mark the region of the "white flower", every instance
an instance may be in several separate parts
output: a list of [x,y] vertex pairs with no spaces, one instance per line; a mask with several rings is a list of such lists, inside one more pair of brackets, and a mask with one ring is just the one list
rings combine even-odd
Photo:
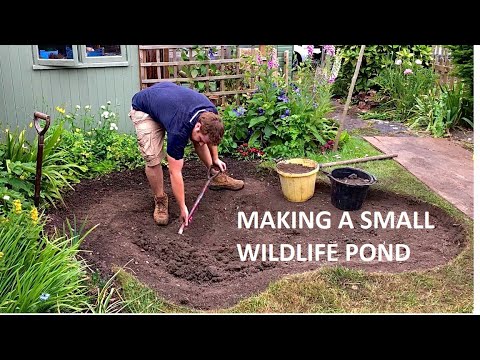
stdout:
[[100,108],[103,110],[104,110],[107,108],[103,105],[102,104]]
[[110,123],[110,130],[118,130],[118,128],[116,124],[114,123]]
[[80,105],[76,105],[75,108],[78,110],[80,110],[81,106],[80,108]]
[[398,59],[395,61],[395,65],[401,65],[402,64],[402,60]]
[[86,105],[85,108],[85,110],[90,110],[91,108],[91,106],[90,105]]
[[417,65],[421,65],[422,63],[423,62],[419,59],[416,59],[415,62]]
[[108,119],[109,115],[109,112],[108,111],[104,111],[102,114],[102,118],[103,117],[106,119]]
[[66,118],[70,119],[71,117],[71,116],[67,114],[66,117]]
[[6,195],[4,195],[3,198],[4,200],[9,201],[10,200],[10,196]]
[[107,105],[111,105],[111,101],[107,101]]

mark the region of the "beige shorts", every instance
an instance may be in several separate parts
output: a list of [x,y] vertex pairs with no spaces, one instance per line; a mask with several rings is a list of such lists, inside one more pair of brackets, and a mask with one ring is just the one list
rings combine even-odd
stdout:
[[128,115],[133,122],[136,132],[138,145],[142,155],[145,160],[147,166],[153,167],[161,163],[165,156],[164,146],[163,146],[165,135],[165,130],[162,125],[152,119],[149,114],[131,109]]

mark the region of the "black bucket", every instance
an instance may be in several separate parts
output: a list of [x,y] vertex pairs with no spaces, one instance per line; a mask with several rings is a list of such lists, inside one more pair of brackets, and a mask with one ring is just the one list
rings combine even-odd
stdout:
[[[361,208],[366,197],[369,186],[375,183],[378,180],[372,175],[359,169],[346,167],[344,168],[339,168],[332,171],[330,177],[332,187],[331,190],[331,203],[337,208],[341,210],[348,211],[357,210]],[[355,173],[357,177],[368,180],[365,184],[347,184],[339,180],[342,179],[347,178]]]

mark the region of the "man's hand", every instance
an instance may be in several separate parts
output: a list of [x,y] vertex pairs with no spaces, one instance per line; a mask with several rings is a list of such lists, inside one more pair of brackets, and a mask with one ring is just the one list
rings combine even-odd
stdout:
[[219,167],[221,171],[225,171],[226,169],[226,164],[224,162],[217,158],[213,163]]
[[180,216],[185,226],[189,226],[188,225],[189,212],[188,209],[186,205],[182,205],[184,206],[180,206],[180,212],[181,212]]

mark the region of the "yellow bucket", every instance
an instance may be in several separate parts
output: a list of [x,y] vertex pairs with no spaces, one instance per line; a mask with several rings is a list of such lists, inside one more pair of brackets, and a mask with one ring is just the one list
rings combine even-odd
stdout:
[[[288,201],[295,202],[303,202],[309,199],[313,196],[315,188],[316,175],[319,170],[319,164],[313,160],[300,158],[296,158],[278,162],[277,165],[276,170],[280,178],[281,188],[284,196]],[[288,173],[278,169],[278,164],[298,164],[309,167],[314,167],[313,170],[306,173]]]

